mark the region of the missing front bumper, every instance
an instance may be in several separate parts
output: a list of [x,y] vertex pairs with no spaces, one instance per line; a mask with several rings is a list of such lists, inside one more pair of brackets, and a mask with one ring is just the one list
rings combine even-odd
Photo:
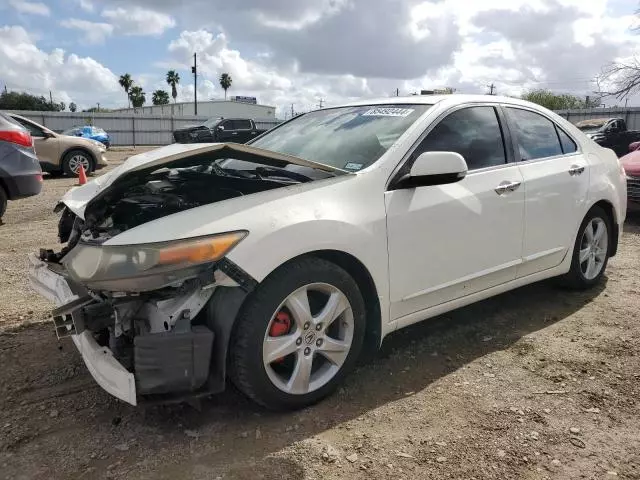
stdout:
[[[134,406],[150,396],[172,394],[191,396],[204,388],[209,376],[213,346],[215,337],[214,332],[205,325],[192,326],[189,320],[168,331],[153,333],[149,332],[133,337],[133,373],[120,362],[119,350],[111,345],[114,350],[98,344],[91,330],[98,331],[107,327],[95,327],[101,323],[96,318],[111,318],[102,310],[114,308],[109,304],[98,303],[82,289],[69,283],[62,272],[51,271],[58,266],[42,261],[33,254],[29,256],[30,263],[29,276],[31,284],[36,291],[59,306],[52,311],[53,321],[58,338],[70,337],[78,349],[89,371],[98,384],[110,394]],[[207,295],[202,300],[206,304],[212,292],[207,289]],[[178,301],[175,308],[181,309],[185,306]]]

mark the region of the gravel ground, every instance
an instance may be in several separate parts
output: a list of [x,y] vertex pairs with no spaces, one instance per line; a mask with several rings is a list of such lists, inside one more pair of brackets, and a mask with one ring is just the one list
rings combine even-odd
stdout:
[[[640,419],[637,399],[640,392],[640,218],[629,219],[618,255],[611,261],[605,282],[589,293],[566,292],[546,283],[525,287],[390,335],[377,357],[350,376],[337,394],[311,408],[296,413],[276,414],[261,410],[232,389],[202,402],[199,409],[185,405],[134,408],[115,400],[95,385],[69,339],[58,342],[46,317],[51,306],[30,292],[25,279],[25,254],[42,246],[56,246],[56,217],[51,211],[57,199],[75,182],[63,179],[45,181],[43,195],[11,204],[0,232],[0,271],[6,280],[0,295],[0,457],[0,479],[107,478],[150,479],[495,479],[640,478]],[[113,151],[109,155],[116,164],[132,151]]]

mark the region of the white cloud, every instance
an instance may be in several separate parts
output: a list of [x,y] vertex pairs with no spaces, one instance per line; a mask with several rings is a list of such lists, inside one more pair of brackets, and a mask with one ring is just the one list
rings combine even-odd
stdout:
[[138,7],[127,8],[119,7],[118,8],[106,9],[102,11],[102,16],[110,20],[114,25],[118,31],[126,35],[138,35],[142,36],[149,35],[160,35],[166,30],[174,27],[176,25],[174,18],[166,14],[151,10]]
[[77,0],[80,7],[83,10],[90,13],[94,11],[95,9],[94,4],[89,0]]
[[49,7],[45,4],[40,2],[31,2],[24,0],[9,0],[9,4],[20,13],[27,14],[47,16],[51,15]]
[[87,43],[98,44],[104,43],[105,39],[113,33],[114,28],[111,24],[94,22],[75,18],[60,21],[60,25],[66,28],[79,30],[84,33],[84,38]]
[[67,55],[63,49],[55,49],[50,52],[45,52],[37,47],[32,36],[21,26],[0,26],[0,71],[8,89],[48,96],[49,91],[53,92],[54,100],[68,103],[73,101],[81,107],[94,105],[98,101],[105,105],[121,105],[125,100],[118,84],[118,78],[109,69],[90,57],[81,57],[72,53]]

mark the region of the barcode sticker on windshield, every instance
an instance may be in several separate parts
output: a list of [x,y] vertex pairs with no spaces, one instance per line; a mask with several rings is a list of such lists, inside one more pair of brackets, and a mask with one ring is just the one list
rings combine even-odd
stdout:
[[380,116],[401,117],[405,117],[409,115],[414,112],[414,109],[408,108],[381,107],[380,107],[376,107],[378,108],[373,108],[363,113],[362,116]]

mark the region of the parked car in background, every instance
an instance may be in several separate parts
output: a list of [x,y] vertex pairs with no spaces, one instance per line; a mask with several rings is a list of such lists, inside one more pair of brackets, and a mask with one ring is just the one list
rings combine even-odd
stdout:
[[39,194],[42,187],[42,172],[33,145],[33,140],[28,130],[23,127],[7,115],[0,112],[0,222],[5,212],[8,200],[15,200]]
[[629,210],[640,211],[640,141],[632,143],[629,147],[630,151],[627,155],[623,156],[620,160],[625,170],[626,174],[627,187],[628,207]]
[[53,175],[77,176],[82,165],[87,174],[104,167],[108,165],[105,155],[106,148],[99,141],[56,133],[49,129],[29,119],[13,113],[6,114],[27,129],[33,138],[35,149],[43,171]]
[[90,126],[76,126],[68,129],[62,132],[63,135],[73,136],[85,138],[97,141],[101,143],[108,149],[111,145],[111,141],[110,136],[106,133],[104,129],[94,126],[88,125]]
[[576,127],[597,143],[606,148],[611,148],[620,157],[626,154],[628,151],[630,143],[640,140],[640,131],[628,131],[625,120],[621,118],[599,118],[597,119],[584,120],[577,123]]
[[30,280],[37,291],[58,305],[53,315],[58,336],[71,336],[95,380],[111,394],[134,405],[142,401],[208,395],[224,390],[227,376],[249,397],[270,409],[296,409],[315,402],[331,393],[354,367],[362,348],[377,349],[386,336],[400,328],[526,284],[557,276],[572,288],[587,289],[600,282],[610,257],[615,255],[626,212],[625,174],[615,154],[587,139],[577,128],[551,111],[522,100],[498,96],[438,95],[361,101],[304,114],[278,126],[246,146],[235,143],[171,145],[131,157],[121,166],[63,196],[60,206],[59,236],[63,249],[30,254]]
[[250,119],[230,118],[214,118],[207,120],[203,125],[196,125],[176,130],[172,133],[176,143],[205,143],[226,142],[245,143],[258,136],[266,130],[257,128],[254,121]]

